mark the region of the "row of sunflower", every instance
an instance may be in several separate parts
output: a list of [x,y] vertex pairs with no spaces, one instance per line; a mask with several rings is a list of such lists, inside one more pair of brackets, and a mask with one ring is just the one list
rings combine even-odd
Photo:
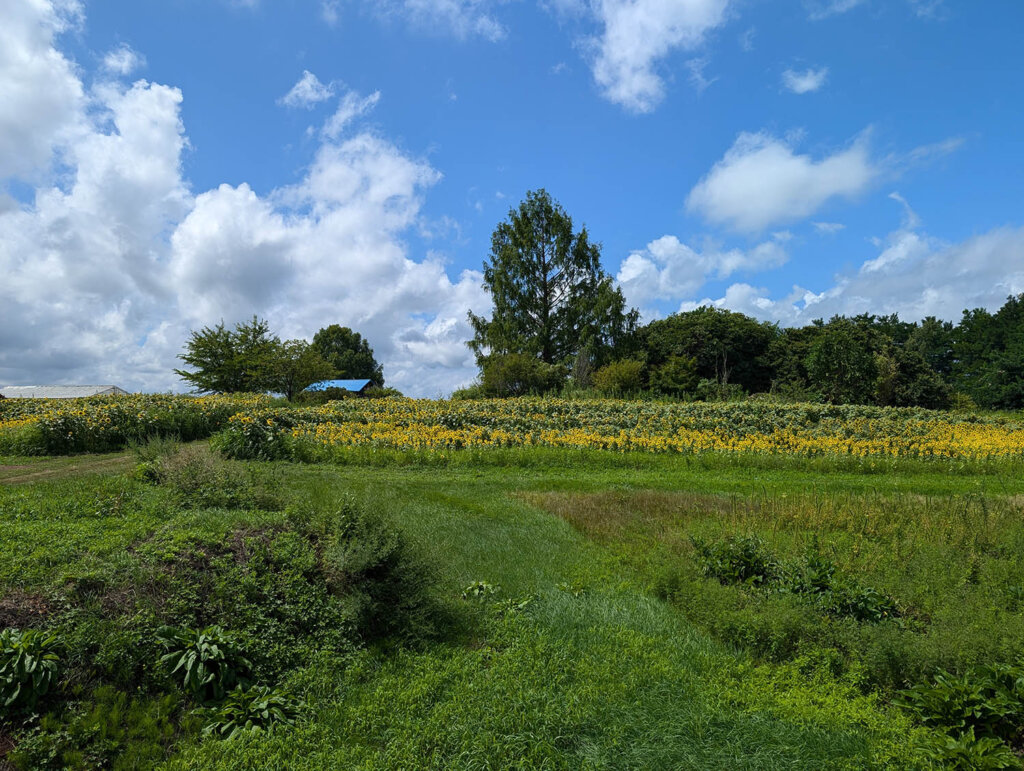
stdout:
[[76,452],[101,452],[120,449],[133,440],[143,440],[152,436],[174,436],[186,441],[206,437],[226,426],[229,418],[240,411],[260,409],[268,404],[267,397],[252,395],[210,396],[198,397],[167,395],[127,395],[66,400],[54,399],[9,399],[0,401],[0,454],[64,454]]
[[329,457],[331,447],[354,447],[427,451],[472,448],[540,446],[635,452],[690,453],[711,451],[731,453],[978,460],[1024,459],[1024,422],[1010,417],[934,412],[925,410],[807,404],[743,403],[738,404],[629,402],[614,400],[579,401],[551,398],[528,398],[511,400],[444,401],[402,399],[348,400],[313,408],[252,409],[231,417],[226,434],[235,436],[239,457],[282,457],[286,445],[301,449],[301,457]]

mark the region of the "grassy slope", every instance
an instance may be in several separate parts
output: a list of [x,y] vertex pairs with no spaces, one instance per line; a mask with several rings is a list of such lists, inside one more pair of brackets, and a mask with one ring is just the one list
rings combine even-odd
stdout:
[[[643,595],[630,575],[604,551],[582,539],[570,526],[525,504],[519,491],[645,487],[745,490],[803,485],[806,480],[779,473],[744,475],[729,470],[710,476],[682,465],[674,471],[590,470],[436,470],[295,467],[295,488],[320,498],[348,491],[394,516],[440,569],[440,589],[451,596],[475,579],[501,585],[501,598],[536,597],[524,613],[500,618],[483,610],[469,638],[395,656],[369,657],[346,673],[323,661],[295,677],[306,688],[315,718],[293,735],[252,741],[243,747],[208,744],[174,763],[173,767],[433,768],[773,768],[868,767],[882,761],[892,746],[906,739],[907,723],[842,685],[826,679],[812,681],[794,669],[751,668],[684,622],[674,610]],[[860,489],[863,480],[853,477],[834,483]]]
[[[1024,484],[986,476],[821,474],[790,469],[763,469],[661,461],[636,468],[397,468],[284,466],[293,494],[325,502],[348,491],[396,519],[438,568],[439,590],[453,598],[471,581],[482,580],[502,586],[498,598],[536,597],[523,613],[501,616],[481,607],[457,638],[416,651],[364,653],[351,667],[324,657],[292,677],[311,705],[310,720],[294,732],[232,744],[208,743],[189,749],[170,765],[180,768],[511,768],[604,767],[627,768],[777,768],[868,767],[884,760],[908,734],[905,721],[834,681],[786,667],[754,668],[686,624],[675,610],[644,595],[634,574],[563,522],[528,505],[518,494],[523,491],[642,489],[781,494],[815,487],[833,493],[908,491],[949,494],[979,490],[1021,492]],[[0,575],[7,584],[54,580],[67,563],[83,563],[117,551],[147,531],[166,524],[157,508],[130,515],[96,505],[116,498],[119,481],[83,477],[2,490],[5,538]],[[17,502],[50,495],[77,496],[79,509],[30,526]]]

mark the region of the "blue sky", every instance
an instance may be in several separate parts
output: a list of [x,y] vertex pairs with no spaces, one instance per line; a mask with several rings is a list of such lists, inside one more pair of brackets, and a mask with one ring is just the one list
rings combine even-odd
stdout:
[[0,379],[14,383],[107,381],[144,389],[182,388],[171,372],[190,328],[260,314],[286,337],[310,337],[321,325],[344,323],[368,335],[392,383],[415,395],[438,395],[473,378],[465,311],[488,309],[479,274],[493,228],[529,189],[544,187],[604,246],[603,264],[647,319],[710,302],[785,324],[860,311],[956,319],[963,307],[998,307],[1008,294],[1024,291],[1024,57],[1019,46],[1024,4],[1009,0],[981,3],[926,0],[747,0],[425,0],[78,2],[71,0],[9,0],[0,14],[0,161],[0,269]]

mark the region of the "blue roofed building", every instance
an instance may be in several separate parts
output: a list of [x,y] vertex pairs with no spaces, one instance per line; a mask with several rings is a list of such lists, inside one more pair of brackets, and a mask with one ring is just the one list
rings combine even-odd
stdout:
[[371,385],[373,381],[368,379],[362,380],[355,380],[335,379],[333,380],[323,380],[312,384],[305,389],[307,391],[324,391],[330,389],[340,389],[348,391],[355,394],[362,394],[367,387]]

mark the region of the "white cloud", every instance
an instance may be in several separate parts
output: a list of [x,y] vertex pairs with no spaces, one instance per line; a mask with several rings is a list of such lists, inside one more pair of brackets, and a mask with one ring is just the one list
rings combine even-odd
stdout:
[[372,110],[380,100],[382,94],[378,91],[364,97],[354,91],[348,91],[340,98],[338,108],[325,125],[323,131],[324,136],[333,139],[338,138],[347,126],[353,121]]
[[490,13],[490,7],[502,4],[508,0],[363,0],[373,11],[384,16],[399,16],[420,27],[454,35],[459,38],[481,37],[492,42],[503,39],[507,33],[505,27]]
[[780,266],[787,261],[788,256],[783,245],[790,237],[790,233],[782,232],[748,250],[735,249],[723,250],[713,245],[699,251],[679,241],[678,237],[666,235],[648,244],[644,249],[631,253],[621,264],[616,278],[630,304],[643,306],[654,300],[663,300],[693,295],[710,279],[723,279],[740,272],[753,272]]
[[803,71],[796,71],[788,68],[782,75],[783,86],[790,91],[797,94],[804,94],[819,90],[825,83],[829,71],[827,67],[822,67],[817,69],[809,68]]
[[716,77],[708,78],[705,74],[705,70],[708,64],[708,60],[705,56],[697,59],[693,59],[686,62],[686,66],[690,73],[689,81],[698,93],[702,93],[711,85],[719,79]]
[[56,7],[43,0],[5,0],[0,25],[0,162],[0,178],[33,174],[48,167],[53,156],[79,130],[84,93],[73,64],[54,47],[55,37],[79,19],[80,7],[77,3],[62,3]]
[[687,208],[702,215],[711,222],[743,231],[756,232],[774,224],[799,220],[812,214],[828,201],[837,197],[852,198],[865,191],[884,171],[870,156],[867,134],[862,134],[847,147],[819,160],[795,153],[790,143],[763,132],[741,134],[725,155],[692,190],[687,199]]
[[111,50],[104,56],[103,63],[104,69],[115,74],[126,76],[145,66],[146,61],[144,57],[132,49],[129,45],[123,43],[116,48]]
[[322,0],[321,5],[321,17],[327,25],[333,27],[337,25],[340,19],[339,4],[339,0]]
[[829,235],[835,234],[846,228],[845,224],[829,222],[813,222],[813,226],[816,232],[820,234]]
[[305,70],[300,78],[286,95],[279,99],[278,103],[291,108],[301,108],[310,109],[317,104],[330,98],[333,94],[333,85],[321,83],[314,73]]
[[813,20],[820,20],[830,16],[842,14],[864,3],[866,0],[805,0],[805,5],[808,9],[809,17]]
[[706,298],[699,303],[683,303],[686,308],[702,304],[713,304],[789,325],[805,324],[816,318],[827,318],[835,314],[854,315],[861,313],[887,314],[896,313],[904,320],[917,320],[930,315],[956,321],[964,309],[1001,307],[1007,296],[1024,292],[1024,228],[1001,227],[957,243],[945,243],[921,231],[919,221],[900,196],[893,197],[905,207],[903,225],[878,243],[879,252],[864,261],[856,272],[839,276],[831,287],[817,293],[798,286],[782,299],[773,299],[767,293],[748,284],[734,284],[718,299]]
[[[247,184],[220,186],[194,196],[182,174],[181,159],[188,140],[179,114],[183,96],[176,88],[139,81],[130,87],[110,82],[89,93],[56,127],[44,111],[40,121],[53,133],[67,125],[78,127],[65,142],[60,176],[49,170],[49,153],[40,152],[30,172],[40,178],[32,205],[7,202],[0,209],[0,382],[116,382],[126,387],[153,390],[184,387],[172,373],[190,329],[224,320],[230,324],[259,313],[284,337],[309,337],[320,327],[335,322],[356,328],[370,340],[391,384],[415,394],[435,395],[472,379],[476,369],[464,341],[472,336],[465,317],[469,307],[487,314],[490,304],[479,273],[471,270],[450,278],[441,255],[410,256],[404,236],[421,221],[422,196],[441,176],[426,162],[410,157],[384,138],[364,132],[323,143],[302,181],[260,197]],[[57,50],[36,50],[37,57],[56,64],[56,73],[72,73]],[[2,136],[16,151],[33,149],[33,136],[10,133]],[[52,15],[41,13],[21,31],[38,39]],[[84,92],[76,78],[70,92]],[[0,34],[15,38],[6,26]]]
[[664,97],[664,81],[656,70],[657,63],[676,49],[695,49],[703,42],[708,32],[721,25],[726,19],[730,0],[595,0],[594,11],[603,27],[602,35],[591,41],[593,75],[605,98],[633,112],[643,113],[652,111]]

